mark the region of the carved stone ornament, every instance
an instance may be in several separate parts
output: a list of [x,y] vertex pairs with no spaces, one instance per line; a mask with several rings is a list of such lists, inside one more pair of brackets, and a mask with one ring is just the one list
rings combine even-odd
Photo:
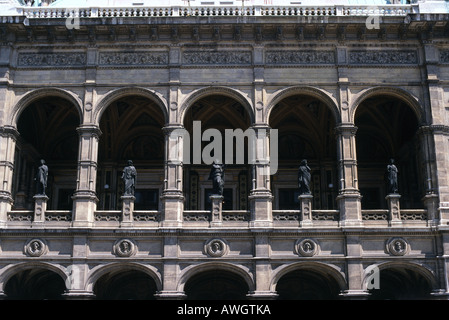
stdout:
[[299,65],[306,64],[333,64],[335,61],[335,56],[333,51],[311,51],[267,51],[265,61],[268,64],[295,64]]
[[388,241],[387,240],[386,251],[392,255],[398,256],[402,256],[408,253],[410,249],[410,246],[406,240],[402,238],[393,238]]
[[418,57],[417,52],[412,50],[400,51],[386,51],[388,50],[381,51],[375,50],[377,51],[353,51],[349,53],[349,62],[352,64],[418,64]]
[[55,52],[51,53],[19,53],[18,58],[18,65],[22,67],[32,67],[55,66],[67,67],[74,66],[82,66],[86,65],[87,57],[85,53],[77,52]]
[[168,52],[101,52],[99,55],[99,65],[105,66],[108,65],[142,65],[140,66],[149,65],[164,65],[168,64]]
[[127,239],[121,239],[117,241],[116,242],[113,247],[113,251],[116,256],[123,257],[129,257],[135,255],[137,251],[137,247],[133,240]]
[[251,52],[247,51],[191,51],[187,52],[184,52],[182,58],[184,63],[190,65],[247,65],[251,64],[252,60]]
[[225,255],[228,251],[228,246],[226,242],[221,239],[212,239],[208,241],[207,241],[205,245],[205,251],[208,256],[215,257],[220,257]]
[[301,239],[296,242],[295,247],[295,253],[300,255],[303,256],[308,257],[316,255],[319,251],[319,246],[317,242],[313,239],[307,238],[303,239]]
[[47,253],[48,249],[46,242],[40,239],[32,239],[25,244],[24,248],[24,252],[27,256],[34,257],[38,257],[43,255]]

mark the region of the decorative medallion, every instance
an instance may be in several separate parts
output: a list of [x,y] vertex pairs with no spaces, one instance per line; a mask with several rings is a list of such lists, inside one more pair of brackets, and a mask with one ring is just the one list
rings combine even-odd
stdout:
[[302,256],[308,257],[313,256],[317,254],[319,250],[319,247],[316,241],[312,239],[308,238],[304,239],[302,239],[297,241],[295,247],[295,249],[296,253]]
[[402,256],[408,253],[410,249],[410,247],[407,241],[402,238],[393,238],[388,241],[387,242],[386,248],[387,252],[393,255],[398,256]]
[[42,240],[38,239],[33,239],[29,241],[25,245],[24,249],[24,253],[28,256],[33,257],[38,257],[43,255],[47,253],[48,248],[46,243]]
[[134,255],[137,251],[137,247],[135,243],[132,240],[128,239],[123,239],[116,241],[116,242],[113,247],[113,251],[116,256],[123,257],[129,257]]
[[228,246],[226,242],[220,239],[213,239],[208,241],[205,245],[205,251],[209,256],[214,257],[220,257],[226,254],[228,250]]

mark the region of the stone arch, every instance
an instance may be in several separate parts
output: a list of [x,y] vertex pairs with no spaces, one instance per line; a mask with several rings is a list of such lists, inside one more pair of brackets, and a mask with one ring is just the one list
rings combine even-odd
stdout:
[[267,104],[265,114],[263,119],[265,123],[269,123],[270,115],[272,111],[280,101],[288,97],[295,95],[309,95],[314,97],[318,99],[328,106],[333,115],[335,120],[335,125],[341,122],[341,118],[339,110],[335,101],[330,95],[329,93],[324,91],[324,90],[309,86],[296,86],[283,89],[273,95]]
[[251,123],[255,122],[254,121],[254,111],[251,102],[240,92],[234,89],[225,87],[213,86],[196,90],[189,94],[184,100],[181,104],[179,111],[179,123],[183,124],[186,113],[189,108],[197,101],[205,97],[212,95],[223,95],[228,97],[234,99],[241,104],[248,113]]
[[425,121],[425,114],[419,99],[409,92],[401,88],[396,87],[378,86],[363,90],[356,98],[350,107],[350,122],[354,124],[356,112],[361,103],[367,99],[374,96],[379,95],[386,95],[397,98],[407,103],[411,108],[415,114],[417,118],[419,124],[424,123]]
[[188,266],[182,273],[178,282],[177,286],[177,290],[180,292],[184,291],[185,284],[187,283],[189,279],[204,272],[220,269],[228,272],[233,273],[241,277],[245,282],[248,286],[250,292],[255,290],[255,285],[254,280],[248,269],[243,266],[233,264],[224,262],[208,262],[203,264]]
[[49,263],[36,261],[31,262],[25,262],[18,264],[10,265],[6,267],[0,275],[0,292],[4,291],[6,283],[15,275],[21,272],[26,270],[39,268],[42,269],[53,272],[60,276],[65,283],[69,277],[64,270],[64,268],[58,265],[53,264]]
[[31,104],[39,99],[52,96],[56,96],[64,99],[70,102],[76,109],[79,115],[80,123],[82,122],[83,114],[83,103],[79,97],[74,93],[64,89],[53,87],[49,88],[42,88],[34,90],[26,94],[17,102],[13,108],[7,123],[15,127],[17,126],[17,122],[23,110]]
[[152,90],[140,87],[127,87],[123,88],[115,89],[109,92],[99,101],[94,109],[94,114],[93,118],[95,124],[99,125],[101,117],[108,106],[113,102],[117,100],[126,96],[132,96],[134,95],[144,97],[149,99],[156,103],[161,110],[164,116],[164,122],[167,123],[168,121],[168,116],[167,103],[164,97],[160,94]]
[[346,280],[340,270],[336,266],[319,262],[311,261],[303,262],[294,263],[287,265],[281,266],[278,270],[274,271],[273,276],[270,283],[270,290],[274,292],[279,281],[282,277],[290,272],[300,270],[313,270],[320,274],[328,274],[335,280],[339,287],[341,291],[347,289],[347,284]]
[[[408,269],[422,276],[427,280],[430,285],[432,289],[439,289],[438,285],[438,281],[436,278],[435,272],[430,269],[424,265],[421,265],[413,262],[407,261],[390,261],[388,262],[383,262],[369,266],[376,266],[380,271],[385,270],[392,268]],[[368,272],[368,267],[364,269],[363,284],[365,286],[367,278],[369,276]]]
[[110,272],[130,271],[131,270],[141,271],[151,277],[154,281],[156,285],[158,291],[162,290],[162,276],[158,270],[154,267],[150,265],[145,265],[137,263],[131,262],[116,262],[106,265],[102,265],[95,267],[89,274],[85,286],[86,291],[90,291],[93,292],[94,286],[98,279]]

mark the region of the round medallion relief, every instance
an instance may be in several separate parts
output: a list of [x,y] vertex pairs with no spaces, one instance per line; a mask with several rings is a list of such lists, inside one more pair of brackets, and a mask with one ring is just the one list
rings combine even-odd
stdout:
[[297,254],[308,257],[313,256],[317,254],[319,250],[319,248],[318,244],[314,239],[306,238],[307,239],[302,239],[297,241],[295,246],[295,250]]
[[121,239],[117,241],[116,242],[113,247],[113,251],[116,256],[123,257],[127,257],[134,256],[137,251],[137,247],[133,240],[127,239]]
[[228,250],[228,246],[226,242],[224,240],[220,239],[212,239],[208,241],[207,241],[205,245],[205,250],[206,254],[212,257],[220,257],[226,254]]
[[27,256],[34,257],[38,257],[43,255],[47,253],[47,244],[43,241],[45,240],[37,239],[32,239],[26,243],[24,248],[24,252]]
[[408,253],[410,249],[410,246],[406,240],[402,238],[391,238],[391,239],[387,241],[387,245],[386,246],[387,252],[393,255],[398,256],[402,256]]

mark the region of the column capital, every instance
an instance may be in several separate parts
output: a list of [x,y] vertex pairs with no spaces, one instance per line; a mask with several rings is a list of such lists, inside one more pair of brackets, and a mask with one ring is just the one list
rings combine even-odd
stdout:
[[185,131],[185,127],[183,125],[179,124],[172,124],[162,127],[162,130],[165,135],[169,135],[175,130],[180,129],[184,129]]
[[84,124],[76,128],[76,130],[80,136],[85,135],[93,135],[97,137],[100,137],[102,133],[99,127],[99,126],[92,124]]
[[334,129],[335,134],[343,134],[341,135],[348,134],[355,135],[358,129],[359,128],[352,123],[339,123]]
[[0,135],[3,136],[7,137],[10,136],[17,140],[17,139],[20,135],[20,134],[17,129],[13,126],[9,126],[8,125],[4,126],[1,126],[0,129]]

